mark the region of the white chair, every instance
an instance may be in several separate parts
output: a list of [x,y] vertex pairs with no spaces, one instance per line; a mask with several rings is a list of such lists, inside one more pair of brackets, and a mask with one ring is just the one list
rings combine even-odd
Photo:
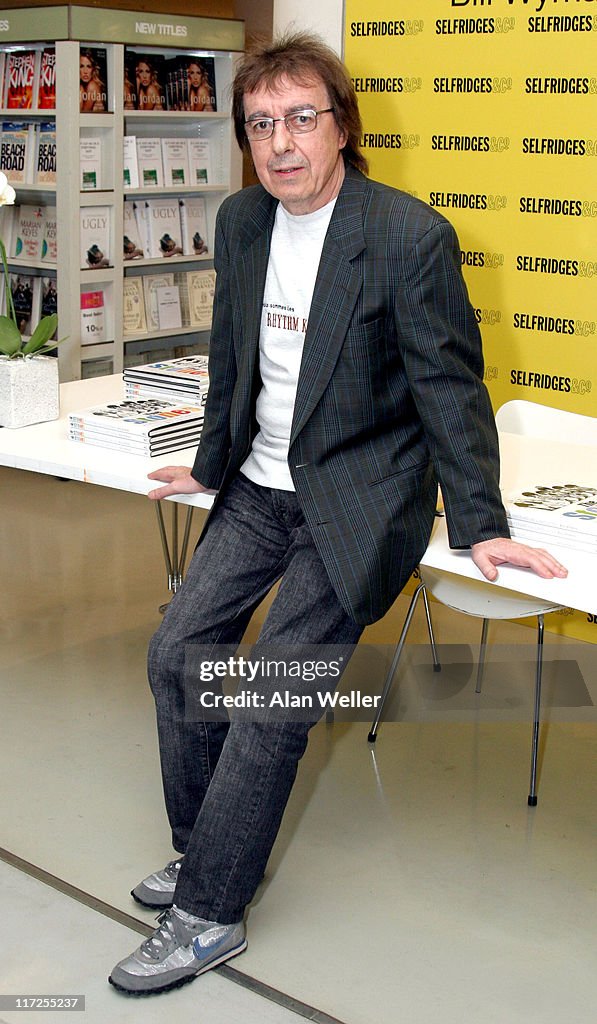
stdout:
[[[435,672],[441,668],[438,660],[427,598],[428,591],[440,602],[451,608],[483,619],[476,691],[480,692],[487,640],[489,619],[507,619],[537,616],[537,646],[530,782],[528,801],[529,807],[537,805],[537,765],[539,734],[544,625],[544,614],[558,610],[561,606],[479,581],[467,579],[450,573],[420,566],[421,582],[415,590],[385,683],[379,706],[368,737],[369,742],[375,742],[384,706],[391,689],[406,637],[420,595],[424,598]],[[501,407],[496,415],[496,422],[500,431],[554,440],[566,440],[586,445],[597,444],[597,419],[515,399]]]

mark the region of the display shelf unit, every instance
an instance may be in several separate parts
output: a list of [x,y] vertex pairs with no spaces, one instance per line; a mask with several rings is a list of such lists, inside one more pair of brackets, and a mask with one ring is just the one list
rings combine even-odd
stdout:
[[[208,253],[200,256],[178,256],[167,261],[167,269],[174,272],[213,266],[214,223],[218,208],[225,197],[242,186],[242,160],[235,142],[229,107],[229,90],[238,58],[244,47],[244,25],[243,21],[69,6],[11,9],[0,12],[0,19],[7,26],[0,41],[0,50],[56,47],[56,109],[0,109],[1,120],[56,121],[57,185],[17,184],[17,204],[57,205],[57,266],[10,258],[9,266],[41,274],[57,273],[59,336],[67,339],[58,348],[61,380],[66,381],[101,372],[119,372],[129,357],[188,346],[197,327],[123,336],[123,284],[125,276],[155,272],[157,266],[166,270],[165,259],[148,258],[125,263],[122,248],[124,199],[204,195],[206,204]],[[146,111],[124,109],[125,48],[138,52],[210,57],[214,63],[216,84],[216,112]],[[209,138],[213,170],[212,183],[193,187],[123,188],[123,136]],[[107,68],[107,113],[79,113],[79,57],[82,46],[105,48]],[[81,211],[96,206],[106,210],[110,224],[110,266],[100,269],[81,269]],[[81,345],[80,292],[90,290],[104,291],[106,340],[99,345]],[[101,139],[101,170],[99,190],[80,190],[80,139]],[[208,344],[208,332],[202,332],[201,345]]]

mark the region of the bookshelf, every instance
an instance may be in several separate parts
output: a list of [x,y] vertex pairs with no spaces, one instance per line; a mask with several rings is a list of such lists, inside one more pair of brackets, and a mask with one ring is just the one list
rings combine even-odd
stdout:
[[[229,90],[238,58],[244,47],[244,23],[234,20],[69,6],[11,9],[0,12],[0,20],[8,26],[2,34],[0,54],[22,49],[56,46],[56,109],[0,109],[1,121],[20,120],[36,124],[55,121],[57,162],[56,185],[16,183],[17,205],[57,206],[57,266],[9,258],[10,270],[22,268],[36,276],[56,272],[60,337],[67,337],[57,350],[62,381],[120,371],[126,363],[178,353],[198,341],[206,348],[210,332],[193,327],[145,331],[135,335],[123,335],[123,287],[126,279],[167,271],[173,273],[213,268],[214,220],[222,200],[242,185],[242,158],[236,146],[229,109]],[[123,220],[125,199],[140,203],[157,198],[181,199],[202,196],[205,202],[207,254],[135,259],[129,263],[123,259]],[[214,110],[125,109],[124,91],[125,65],[138,52],[165,62],[181,56],[205,58],[215,83]],[[208,183],[125,188],[123,177],[123,137],[209,140],[210,172]],[[106,111],[80,113],[80,55],[89,49],[105,54]],[[108,217],[110,237],[110,265],[82,269],[81,223],[94,224],[97,207]],[[104,341],[97,344],[81,343],[81,292],[104,293]],[[81,179],[81,140],[99,152],[97,166],[87,174],[85,189]],[[88,187],[96,179],[98,187]]]

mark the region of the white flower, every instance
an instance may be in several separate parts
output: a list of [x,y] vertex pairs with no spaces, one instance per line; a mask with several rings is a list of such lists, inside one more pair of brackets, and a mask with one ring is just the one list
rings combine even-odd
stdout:
[[14,188],[9,184],[5,174],[0,171],[0,206],[7,205],[12,205],[15,203],[16,195]]

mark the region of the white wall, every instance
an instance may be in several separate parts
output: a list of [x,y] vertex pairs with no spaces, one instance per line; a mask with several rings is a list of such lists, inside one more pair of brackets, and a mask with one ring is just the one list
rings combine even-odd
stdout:
[[320,35],[340,56],[343,51],[343,25],[344,19],[343,0],[274,0],[274,37],[288,29],[307,30],[313,31]]

